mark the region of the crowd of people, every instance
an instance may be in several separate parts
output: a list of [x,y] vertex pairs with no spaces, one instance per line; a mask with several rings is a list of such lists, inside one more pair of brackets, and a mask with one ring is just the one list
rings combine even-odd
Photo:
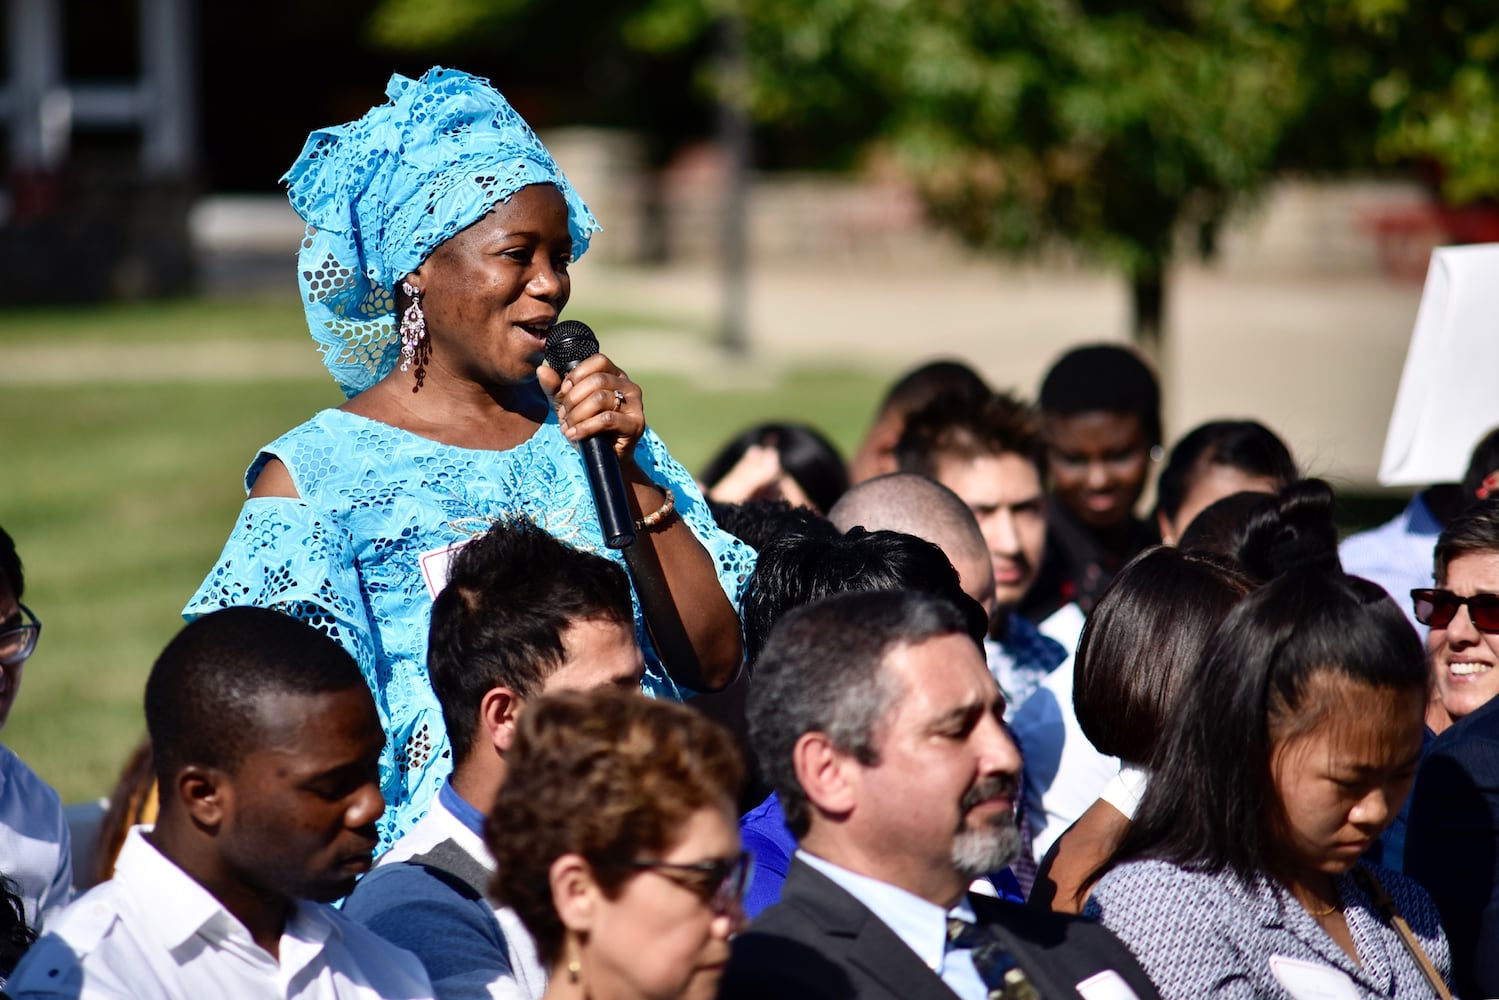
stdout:
[[[9,997],[670,998],[1319,998],[1499,997],[1499,433],[1475,443],[1465,481],[1430,485],[1390,524],[1340,540],[1332,487],[1307,475],[1272,429],[1228,414],[1165,444],[1159,385],[1148,361],[1121,344],[1084,344],[1057,358],[1033,394],[996,388],[957,358],[921,363],[893,383],[848,461],[813,425],[790,420],[747,427],[693,477],[647,425],[642,388],[603,353],[560,373],[542,361],[596,221],[530,128],[485,80],[438,67],[419,78],[392,77],[385,102],[353,122],[315,132],[284,180],[308,227],[298,264],[309,328],[347,399],[265,446],[248,465],[243,511],[144,687],[147,740],[126,767],[89,876],[71,870],[70,830],[56,793],[0,746],[0,967]],[[0,726],[40,637],[14,541],[0,531]],[[594,438],[619,469],[636,540],[616,549],[600,533],[596,482],[577,445]]]

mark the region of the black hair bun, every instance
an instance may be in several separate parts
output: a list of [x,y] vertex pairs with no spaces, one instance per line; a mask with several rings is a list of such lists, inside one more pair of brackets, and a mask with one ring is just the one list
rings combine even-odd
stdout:
[[1310,570],[1342,572],[1338,551],[1338,534],[1333,517],[1335,497],[1331,486],[1321,479],[1302,479],[1292,483],[1253,510],[1243,525],[1236,555],[1240,563],[1255,578],[1266,581],[1293,571]]

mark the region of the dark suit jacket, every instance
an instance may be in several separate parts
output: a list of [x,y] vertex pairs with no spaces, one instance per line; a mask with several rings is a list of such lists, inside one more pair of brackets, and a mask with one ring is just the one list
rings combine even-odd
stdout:
[[[779,903],[766,910],[733,944],[733,955],[720,991],[721,1000],[952,1000],[953,993],[883,921],[839,886],[800,860],[793,860]],[[1159,996],[1127,948],[1101,925],[980,896],[969,897],[981,924],[999,937],[1019,961],[1042,998],[1078,997],[1075,984],[1105,969],[1117,972],[1141,1000],[1153,1000]]]
[[1499,997],[1499,698],[1495,698],[1447,730],[1432,743],[1421,764],[1412,794],[1404,857],[1404,871],[1426,887],[1437,906],[1452,949],[1455,993],[1464,997]]

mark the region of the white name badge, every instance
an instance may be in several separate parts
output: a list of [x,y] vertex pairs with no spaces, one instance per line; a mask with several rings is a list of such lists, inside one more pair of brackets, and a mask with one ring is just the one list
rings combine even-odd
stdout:
[[1076,991],[1086,1000],[1138,1000],[1138,996],[1118,973],[1112,970],[1104,970],[1076,984]]
[[1360,994],[1353,982],[1343,971],[1326,965],[1273,954],[1268,960],[1272,973],[1286,991],[1296,1000],[1358,1000]]
[[449,575],[452,557],[457,550],[468,544],[470,540],[463,540],[421,554],[418,558],[422,573],[430,596],[434,599],[446,585]]

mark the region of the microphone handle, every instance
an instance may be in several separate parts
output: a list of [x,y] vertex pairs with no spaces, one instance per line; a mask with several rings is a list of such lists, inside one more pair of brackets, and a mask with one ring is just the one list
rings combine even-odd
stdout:
[[636,541],[633,519],[621,470],[610,439],[596,435],[583,440],[580,445],[582,455],[599,516],[601,530],[607,547],[614,549],[626,548]]

